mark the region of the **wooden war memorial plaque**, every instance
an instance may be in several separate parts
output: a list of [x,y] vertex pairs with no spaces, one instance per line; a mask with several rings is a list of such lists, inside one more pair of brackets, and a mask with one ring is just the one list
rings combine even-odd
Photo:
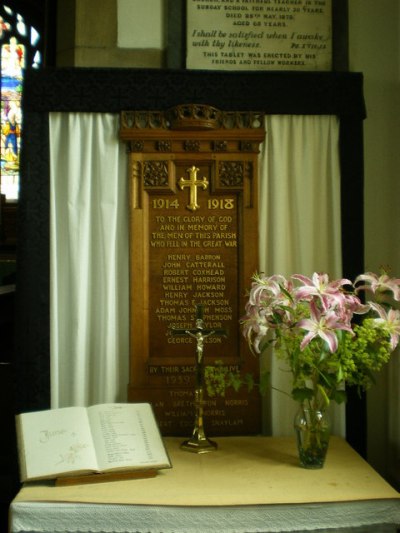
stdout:
[[[220,360],[230,368],[259,375],[259,360],[252,356],[240,330],[239,320],[244,313],[246,294],[252,276],[258,268],[258,227],[257,200],[259,147],[265,136],[263,114],[256,112],[223,112],[210,106],[185,104],[166,111],[124,111],[121,115],[120,139],[127,144],[129,153],[130,213],[130,370],[127,401],[150,401],[163,435],[188,435],[193,427],[196,341],[188,335],[178,336],[171,335],[171,328],[190,329],[194,326],[196,305],[202,306],[205,327],[227,330],[227,337],[215,335],[205,339],[204,357],[206,366]],[[240,392],[229,391],[224,397],[204,397],[204,424],[209,435],[233,435],[257,433],[261,431],[261,403],[257,390],[250,392],[243,388]]]

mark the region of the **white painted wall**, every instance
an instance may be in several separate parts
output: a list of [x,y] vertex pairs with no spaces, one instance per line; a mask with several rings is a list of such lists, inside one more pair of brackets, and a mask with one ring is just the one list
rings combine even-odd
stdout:
[[367,117],[364,130],[365,134],[366,220],[366,267],[375,270],[381,263],[391,265],[397,271],[400,267],[400,247],[393,238],[400,233],[400,218],[398,210],[400,187],[399,173],[400,163],[400,59],[399,22],[400,2],[396,0],[349,0],[350,34],[350,70],[364,72],[364,89],[367,111]]
[[[364,124],[365,204],[365,269],[375,271],[382,265],[389,265],[396,277],[400,277],[400,104],[400,2],[396,0],[349,0],[349,52],[350,70],[363,72],[367,118]],[[379,376],[379,384],[368,393],[368,459],[379,472],[400,483],[400,377],[400,354],[397,354],[386,372]]]

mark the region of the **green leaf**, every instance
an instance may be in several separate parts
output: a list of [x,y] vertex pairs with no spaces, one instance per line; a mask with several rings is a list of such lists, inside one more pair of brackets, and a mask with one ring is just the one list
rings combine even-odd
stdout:
[[260,383],[259,388],[261,395],[265,395],[270,385],[270,372],[266,371],[260,373]]
[[341,383],[344,379],[343,369],[341,364],[339,363],[338,362],[337,375],[337,383]]
[[292,391],[292,396],[294,400],[299,402],[301,403],[305,400],[310,400],[313,398],[314,392],[312,389],[306,388],[294,388]]
[[229,383],[233,388],[236,391],[234,392],[238,392],[240,390],[242,383],[240,376],[235,376],[235,375],[231,373],[229,376]]
[[376,384],[376,380],[373,374],[370,370],[371,369],[365,368],[365,373],[369,378],[371,381],[371,383],[375,385]]
[[279,284],[279,286],[283,294],[285,294],[289,300],[293,302],[293,298],[292,296],[285,288],[282,284]]
[[346,391],[342,390],[335,390],[333,400],[339,404],[343,403],[347,401],[347,396]]
[[248,392],[251,392],[253,389],[255,384],[253,375],[248,373],[244,375],[243,382],[246,386],[247,385]]
[[270,346],[273,341],[274,340],[270,339],[266,336],[260,341],[259,347],[262,355]]
[[319,375],[325,383],[328,388],[332,388],[335,387],[336,383],[336,380],[335,375],[333,375],[319,371]]
[[[293,315],[294,313],[294,312],[293,308],[290,307],[282,304],[278,306],[280,307],[279,308],[284,311],[288,312]],[[282,322],[281,318],[279,321],[280,322]],[[279,313],[278,316],[280,317]]]
[[329,406],[330,402],[330,400],[324,387],[319,384],[318,385],[318,389],[320,393],[324,400],[325,405],[328,406]]

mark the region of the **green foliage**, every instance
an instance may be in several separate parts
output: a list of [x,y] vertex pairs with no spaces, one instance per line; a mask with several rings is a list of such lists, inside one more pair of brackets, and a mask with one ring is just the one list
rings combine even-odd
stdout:
[[289,338],[281,339],[276,354],[279,358],[286,360],[293,374],[293,388],[291,394],[294,399],[302,403],[307,400],[312,401],[315,407],[321,407],[328,406],[332,400],[339,404],[346,401],[346,393],[343,389],[344,383],[350,386],[355,386],[361,392],[368,389],[375,382],[374,373],[380,371],[390,358],[392,350],[388,333],[382,328],[377,327],[373,319],[365,319],[362,324],[354,326],[354,335],[345,331],[337,331],[339,343],[337,351],[332,353],[327,350],[326,344],[320,339],[316,339],[303,350],[300,350],[300,341],[295,334]]
[[[285,336],[279,335],[275,340],[275,355],[288,363],[293,376],[292,398],[299,403],[307,402],[315,408],[324,408],[333,401],[339,404],[345,402],[347,398],[343,383],[357,387],[360,392],[367,389],[375,382],[374,373],[379,371],[389,360],[392,352],[387,332],[382,328],[377,327],[372,319],[365,319],[362,324],[354,326],[354,335],[343,331],[338,331],[339,346],[336,352],[330,353],[322,339],[317,339],[303,350],[300,350],[300,339],[294,329]],[[229,388],[237,392],[244,386],[249,393],[256,387],[263,396],[271,387],[270,372],[261,372],[259,383],[255,381],[253,375],[249,374],[242,375],[239,369],[232,370],[219,359],[214,365],[205,367],[205,380],[207,392],[210,397],[224,396]],[[266,338],[259,343],[262,356],[271,348],[271,340]]]
[[213,366],[206,366],[204,370],[204,375],[207,393],[209,397],[221,396],[225,396],[227,390],[231,388],[237,393],[242,387],[246,388],[249,393],[255,388],[259,388],[261,394],[265,394],[269,385],[269,373],[265,372],[261,374],[259,383],[255,382],[253,374],[247,373],[242,375],[240,370],[232,370],[227,366],[223,364],[223,361],[217,360]]
[[[254,275],[245,314],[241,321],[243,333],[254,356],[258,356],[264,360],[272,355],[285,362],[292,376],[291,396],[297,401],[314,409],[323,409],[333,401],[341,403],[346,400],[345,386],[355,386],[360,392],[366,390],[375,382],[374,376],[389,360],[400,339],[400,310],[395,308],[400,300],[400,279],[390,278],[385,271],[379,275],[369,272],[358,276],[353,283],[347,279],[330,280],[326,273],[314,273],[311,278],[296,273],[289,278],[280,275],[266,276],[259,274]],[[257,387],[263,395],[271,386],[269,373],[262,374],[258,384],[250,374],[242,376],[239,370],[233,371],[219,360],[215,365],[206,368],[205,377],[209,396],[224,395],[229,387],[237,391],[244,386],[250,391]],[[358,296],[361,291],[366,291],[376,299],[364,304]]]
[[374,373],[379,372],[382,368],[389,360],[391,356],[392,350],[388,334],[384,329],[374,325],[372,319],[366,319],[363,323],[354,327],[354,337],[348,335],[344,335],[344,339],[340,346],[339,356],[342,370],[343,378],[349,385],[355,386],[362,390],[367,390],[371,385],[375,383]]

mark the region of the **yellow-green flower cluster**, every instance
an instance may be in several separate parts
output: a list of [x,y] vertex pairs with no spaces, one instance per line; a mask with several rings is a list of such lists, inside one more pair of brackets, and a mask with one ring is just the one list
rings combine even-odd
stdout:
[[376,326],[374,319],[365,319],[362,324],[354,326],[355,336],[345,335],[339,354],[343,373],[343,377],[347,384],[354,385],[363,389],[368,389],[374,382],[374,373],[380,371],[389,360],[392,352],[389,335],[382,327]]

